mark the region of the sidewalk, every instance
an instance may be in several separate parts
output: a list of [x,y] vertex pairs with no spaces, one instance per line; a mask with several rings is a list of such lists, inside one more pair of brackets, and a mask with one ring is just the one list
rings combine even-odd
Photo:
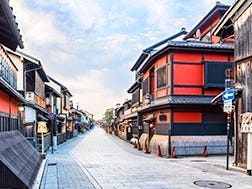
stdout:
[[70,153],[69,153],[71,148],[76,145],[79,141],[83,139],[87,133],[80,135],[58,146],[58,149],[52,153],[50,149],[47,152],[47,158],[46,156],[47,162],[44,171],[44,173],[40,188],[43,189],[83,189],[83,188],[88,189],[93,189],[95,188],[85,173],[79,165],[77,161],[72,157]]

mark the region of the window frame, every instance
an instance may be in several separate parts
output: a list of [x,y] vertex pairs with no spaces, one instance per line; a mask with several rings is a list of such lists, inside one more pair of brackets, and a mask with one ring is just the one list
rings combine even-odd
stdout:
[[[167,74],[167,66],[165,65],[161,67],[156,70],[156,83],[157,89],[159,89],[167,86],[168,81]],[[159,74],[162,74],[160,77]]]
[[[210,61],[204,61],[204,88],[223,88],[225,87],[225,69],[229,68],[235,69],[234,68],[234,64],[232,62]],[[213,82],[211,81],[213,77],[216,78],[216,75],[212,74],[210,76],[209,71],[211,65],[213,67],[215,65],[223,65],[223,68],[225,68],[223,71],[223,79],[220,81]]]

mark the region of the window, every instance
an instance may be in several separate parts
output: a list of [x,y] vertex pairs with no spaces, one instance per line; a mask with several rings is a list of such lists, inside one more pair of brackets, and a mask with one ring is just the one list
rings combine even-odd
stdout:
[[143,81],[142,85],[144,86],[142,86],[143,92],[143,96],[146,96],[144,95],[149,94],[149,78],[147,78]]
[[225,82],[225,70],[228,68],[233,68],[233,64],[232,63],[222,62],[205,62],[205,74],[204,83],[205,83],[204,87],[206,88],[213,87],[220,88],[224,88]]
[[157,88],[163,87],[166,86],[167,81],[167,77],[166,66],[162,67],[157,70]]
[[165,115],[159,115],[159,120],[162,121],[167,121],[167,116]]
[[139,103],[140,101],[140,89],[137,89],[137,90],[133,92],[132,97],[132,105],[136,104],[134,103]]

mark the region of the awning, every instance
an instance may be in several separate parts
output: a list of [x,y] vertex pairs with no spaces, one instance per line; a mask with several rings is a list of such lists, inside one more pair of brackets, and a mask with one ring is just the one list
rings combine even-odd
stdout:
[[63,122],[65,119],[65,117],[60,115],[56,115],[57,120]]
[[37,117],[37,121],[46,121],[47,123],[48,119],[48,118],[40,114],[38,114]]
[[132,118],[137,117],[137,112],[129,114],[128,114],[122,117],[123,120]]

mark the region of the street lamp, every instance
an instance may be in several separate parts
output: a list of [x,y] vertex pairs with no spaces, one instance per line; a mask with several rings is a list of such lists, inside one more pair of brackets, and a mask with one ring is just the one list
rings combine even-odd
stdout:
[[21,112],[25,111],[23,110],[25,109],[23,104],[21,103],[19,103],[18,106],[18,110]]

